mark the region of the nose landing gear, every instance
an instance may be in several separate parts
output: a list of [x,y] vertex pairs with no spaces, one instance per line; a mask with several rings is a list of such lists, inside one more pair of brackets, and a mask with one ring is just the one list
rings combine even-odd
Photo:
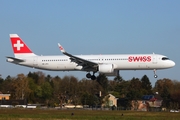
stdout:
[[156,73],[156,69],[154,69],[154,78],[157,78],[158,77]]

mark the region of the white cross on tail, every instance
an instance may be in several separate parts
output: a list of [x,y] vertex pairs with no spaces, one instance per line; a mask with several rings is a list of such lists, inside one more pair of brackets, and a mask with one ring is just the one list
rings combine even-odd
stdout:
[[21,44],[19,39],[18,41],[17,39],[17,43],[13,45],[15,46],[13,47],[16,47],[19,52],[22,46],[23,48],[24,46],[24,44]]

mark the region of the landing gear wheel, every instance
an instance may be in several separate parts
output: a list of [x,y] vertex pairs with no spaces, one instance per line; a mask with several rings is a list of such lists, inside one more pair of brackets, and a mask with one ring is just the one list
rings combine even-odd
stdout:
[[87,78],[91,78],[91,74],[89,73],[87,73],[86,76]]
[[94,76],[93,74],[91,77],[91,80],[95,80],[96,78],[95,74]]
[[87,72],[86,77],[91,79],[92,80],[96,80],[96,76],[94,75],[95,73],[94,71],[92,76],[89,72],[88,74]]
[[154,69],[154,78],[155,78],[159,77],[156,75],[156,69]]
[[155,75],[154,74],[154,78],[157,78],[159,76]]

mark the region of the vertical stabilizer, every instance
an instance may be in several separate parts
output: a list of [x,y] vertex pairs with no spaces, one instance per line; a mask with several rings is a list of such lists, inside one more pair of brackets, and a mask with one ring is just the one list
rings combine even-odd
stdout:
[[10,38],[12,45],[13,51],[16,58],[19,58],[32,56],[36,56],[24,42],[17,34],[10,34]]

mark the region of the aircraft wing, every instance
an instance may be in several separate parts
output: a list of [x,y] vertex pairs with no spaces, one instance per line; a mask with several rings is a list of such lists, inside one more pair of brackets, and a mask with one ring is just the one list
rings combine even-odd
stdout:
[[74,62],[78,64],[78,66],[83,66],[83,69],[88,71],[89,70],[96,71],[96,69],[98,65],[97,63],[89,61],[79,57],[73,55],[66,52],[64,48],[58,43],[58,45],[60,49],[63,54],[69,56],[72,63],[73,62]]

